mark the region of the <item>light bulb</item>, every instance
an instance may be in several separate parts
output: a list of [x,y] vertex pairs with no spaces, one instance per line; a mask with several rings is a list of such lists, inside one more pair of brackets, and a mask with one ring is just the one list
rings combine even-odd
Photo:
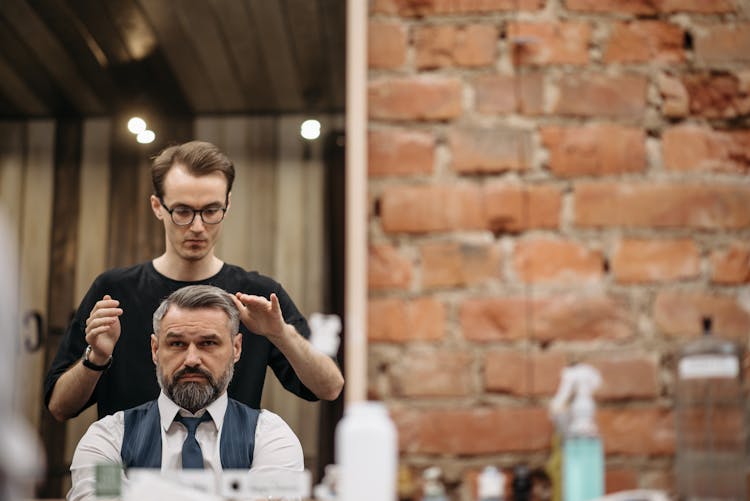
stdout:
[[129,119],[127,126],[129,131],[134,134],[139,134],[146,130],[147,126],[146,122],[141,118],[136,116]]
[[155,133],[150,130],[145,130],[137,134],[136,139],[138,143],[144,144],[152,143],[155,139]]
[[321,125],[319,121],[312,119],[310,119],[303,122],[300,127],[300,133],[303,138],[309,140],[313,140],[317,139],[320,135]]

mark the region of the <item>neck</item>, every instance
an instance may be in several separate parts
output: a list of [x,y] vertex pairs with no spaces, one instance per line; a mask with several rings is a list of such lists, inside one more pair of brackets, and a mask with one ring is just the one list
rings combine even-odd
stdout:
[[157,271],[168,278],[175,280],[189,282],[203,280],[215,275],[221,269],[223,262],[214,255],[209,255],[202,259],[194,261],[189,261],[166,253],[154,259],[152,263]]

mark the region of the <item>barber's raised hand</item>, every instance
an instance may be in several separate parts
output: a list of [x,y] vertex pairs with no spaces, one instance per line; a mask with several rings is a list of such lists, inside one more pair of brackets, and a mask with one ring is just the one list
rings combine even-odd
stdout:
[[115,346],[121,334],[121,326],[119,318],[123,311],[119,306],[119,301],[112,299],[109,295],[105,295],[102,300],[98,301],[95,305],[86,321],[86,341],[92,348],[92,354],[90,358],[96,357],[97,360],[91,360],[95,363],[104,363],[112,354]]
[[239,310],[242,323],[252,332],[263,335],[271,339],[278,337],[283,335],[286,324],[281,309],[278,298],[274,292],[270,296],[270,300],[260,296],[246,294],[238,292],[232,297]]

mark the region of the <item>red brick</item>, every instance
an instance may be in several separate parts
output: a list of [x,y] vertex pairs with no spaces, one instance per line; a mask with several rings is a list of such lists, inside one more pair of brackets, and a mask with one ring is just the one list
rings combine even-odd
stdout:
[[736,242],[726,248],[712,251],[710,259],[712,271],[712,281],[719,284],[734,285],[750,283],[750,243],[746,242]]
[[466,396],[475,392],[474,383],[474,375],[476,370],[473,366],[473,356],[466,351],[438,350],[416,348],[406,352],[392,368],[390,374],[394,394],[399,397],[453,397]]
[[665,116],[675,118],[686,117],[689,113],[690,105],[688,92],[682,81],[677,77],[667,74],[660,74],[657,79],[657,83],[662,99],[661,111]]
[[697,73],[684,76],[682,82],[688,94],[690,113],[708,118],[736,118],[750,114],[750,85],[736,75],[725,72],[716,72],[712,73]]
[[484,225],[484,217],[479,188],[471,185],[430,185],[408,186],[391,186],[384,190],[381,205],[381,223],[384,231],[392,233],[397,232],[420,233],[447,231],[463,229],[482,229]]
[[645,239],[627,239],[620,242],[614,253],[612,260],[612,270],[616,280],[622,283],[643,283],[671,281],[694,278],[700,276],[700,251],[692,239],[667,240]]
[[371,130],[368,134],[368,175],[373,176],[430,174],[433,170],[435,149],[435,138],[431,133],[402,129],[389,129],[385,130]]
[[728,295],[721,295],[695,291],[673,291],[667,290],[659,293],[654,301],[653,312],[654,321],[658,329],[664,334],[669,336],[696,337],[702,333],[702,318],[711,316],[713,323],[713,330],[716,335],[725,338],[732,338],[744,341],[750,331],[750,313],[739,300]]
[[574,194],[575,224],[584,227],[652,227],[659,228],[670,227],[695,228],[715,230],[724,229],[738,229],[750,226],[750,206],[747,202],[750,196],[750,186],[724,184],[616,183],[582,183],[576,184]]
[[565,0],[565,6],[572,10],[590,12],[606,12],[636,14],[653,14],[661,12],[666,13],[680,12],[711,13],[733,12],[735,9],[734,0]]
[[634,329],[628,306],[621,299],[600,295],[569,294],[554,296],[542,299],[534,299],[517,297],[465,300],[460,309],[460,322],[463,335],[466,339],[479,342],[507,341],[525,339],[533,339],[543,341],[569,341],[598,339],[623,340],[632,337]]
[[566,365],[566,355],[559,352],[538,352],[530,353],[520,350],[500,349],[502,350],[489,350],[485,353],[484,368],[484,383],[487,391],[506,393],[522,396],[550,396],[555,393],[559,384],[561,371]]
[[458,78],[429,75],[394,78],[382,78],[371,81],[368,86],[368,105],[370,118],[377,120],[442,120],[458,117],[462,111],[462,83]]
[[570,10],[589,12],[610,12],[634,14],[653,14],[657,12],[657,1],[651,0],[564,0],[565,7]]
[[567,341],[601,339],[612,340],[624,340],[632,337],[634,330],[633,320],[630,315],[628,305],[621,299],[604,295],[590,294],[568,294],[540,300],[538,310],[532,312],[531,322],[534,338],[543,341]]
[[390,412],[397,427],[399,442],[399,448],[402,453],[419,454],[469,454],[473,455],[512,452],[524,452],[543,451],[548,448],[552,435],[552,426],[545,407],[514,408],[505,406],[501,408],[478,407],[471,409],[421,409],[393,408]]
[[379,69],[390,69],[402,67],[406,61],[407,43],[407,31],[406,27],[403,23],[396,21],[370,20],[368,26],[368,64],[370,68]]
[[494,74],[477,76],[474,83],[477,111],[484,114],[505,114],[513,112],[517,112],[529,115],[540,115],[544,110],[544,74],[538,70],[533,72],[524,73],[515,77],[507,75]]
[[658,0],[659,10],[664,13],[687,12],[703,14],[736,12],[737,4],[738,0],[713,0],[709,1],[703,0]]
[[670,410],[652,408],[622,409],[599,408],[597,412],[597,418],[605,449],[606,454],[641,455],[641,456],[668,455],[673,454],[675,449],[675,441],[674,418]]
[[669,128],[662,133],[662,157],[665,168],[669,170],[680,171],[722,172],[741,174],[747,174],[750,170],[750,130],[715,131],[709,127],[688,124]]
[[558,85],[559,91],[557,98],[553,105],[552,111],[557,114],[572,116],[598,117],[642,118],[646,108],[646,99],[647,79],[639,75],[629,75],[611,76],[599,73],[593,74],[585,74],[577,73],[563,76]]
[[499,35],[496,27],[488,24],[471,24],[466,26],[446,25],[426,26],[418,27],[415,31],[414,38],[415,54],[415,63],[418,69],[430,69],[448,67],[480,67],[492,64],[496,56],[496,47]]
[[482,342],[507,341],[524,339],[531,335],[527,320],[530,310],[535,309],[530,300],[518,297],[511,297],[507,298],[477,299],[464,300],[460,308],[460,322],[464,338],[475,341]]
[[556,176],[567,177],[585,175],[607,175],[634,172],[641,172],[646,168],[645,133],[643,129],[612,124],[588,124],[583,126],[569,127],[550,126],[541,129],[541,138],[544,145],[549,151],[549,167]]
[[634,469],[625,467],[607,467],[605,474],[605,484],[606,494],[611,494],[621,491],[632,490],[638,488],[638,473]]
[[592,31],[589,23],[581,21],[566,21],[562,22],[510,22],[507,29],[508,38],[511,43],[516,39],[524,40],[528,39],[534,42],[521,45],[515,54],[517,64],[541,65],[560,64],[585,65],[589,60],[589,45]]
[[641,354],[611,354],[606,357],[594,358],[586,362],[598,369],[602,377],[603,384],[596,392],[597,400],[650,399],[657,398],[660,393],[658,361],[654,357]]
[[604,266],[602,252],[592,250],[577,242],[566,240],[539,237],[518,241],[514,250],[513,263],[515,273],[519,276],[520,280],[527,283],[548,282],[578,283],[600,280],[603,275]]
[[552,229],[559,227],[562,207],[562,193],[560,188],[546,185],[526,185],[522,186],[514,185],[503,182],[492,182],[486,184],[484,188],[484,204],[487,227],[496,233],[515,233],[529,229],[539,229],[543,228]]
[[433,15],[454,14],[491,13],[497,11],[514,11],[518,10],[531,11],[542,9],[546,5],[546,0],[373,0],[371,8],[372,13],[395,14],[410,17],[417,17]]
[[715,24],[703,27],[696,31],[695,42],[695,54],[697,60],[708,64],[730,62],[750,62],[750,23]]
[[502,127],[495,128],[456,128],[451,130],[449,134],[449,145],[452,155],[452,168],[460,173],[473,173],[477,172],[490,173],[526,169],[530,167],[532,159],[531,136],[529,131]]
[[621,22],[614,25],[604,53],[604,62],[639,63],[651,62],[668,63],[679,63],[685,60],[683,45],[684,32],[681,27],[666,21],[643,21]]
[[445,313],[443,303],[431,298],[419,298],[411,300],[406,300],[399,298],[378,298],[369,300],[368,309],[368,341],[373,342],[391,342],[400,343],[414,341],[438,341],[444,337],[445,325]]
[[384,244],[378,244],[369,246],[368,253],[368,286],[370,290],[391,289],[405,289],[410,286],[412,275],[412,265],[410,261],[401,255],[397,249],[390,245]]
[[452,241],[448,241],[427,243],[421,246],[422,282],[424,288],[465,286],[499,278],[500,274],[502,257],[502,250],[498,244],[482,244]]

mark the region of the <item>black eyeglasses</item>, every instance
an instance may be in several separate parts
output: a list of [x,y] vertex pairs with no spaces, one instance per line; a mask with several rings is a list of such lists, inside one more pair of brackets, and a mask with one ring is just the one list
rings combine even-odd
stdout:
[[162,198],[159,196],[159,201],[164,208],[170,215],[173,222],[179,226],[186,226],[191,225],[195,218],[196,214],[199,214],[203,223],[212,225],[220,223],[223,220],[227,207],[210,207],[197,210],[187,206],[180,205],[171,209],[167,207]]

